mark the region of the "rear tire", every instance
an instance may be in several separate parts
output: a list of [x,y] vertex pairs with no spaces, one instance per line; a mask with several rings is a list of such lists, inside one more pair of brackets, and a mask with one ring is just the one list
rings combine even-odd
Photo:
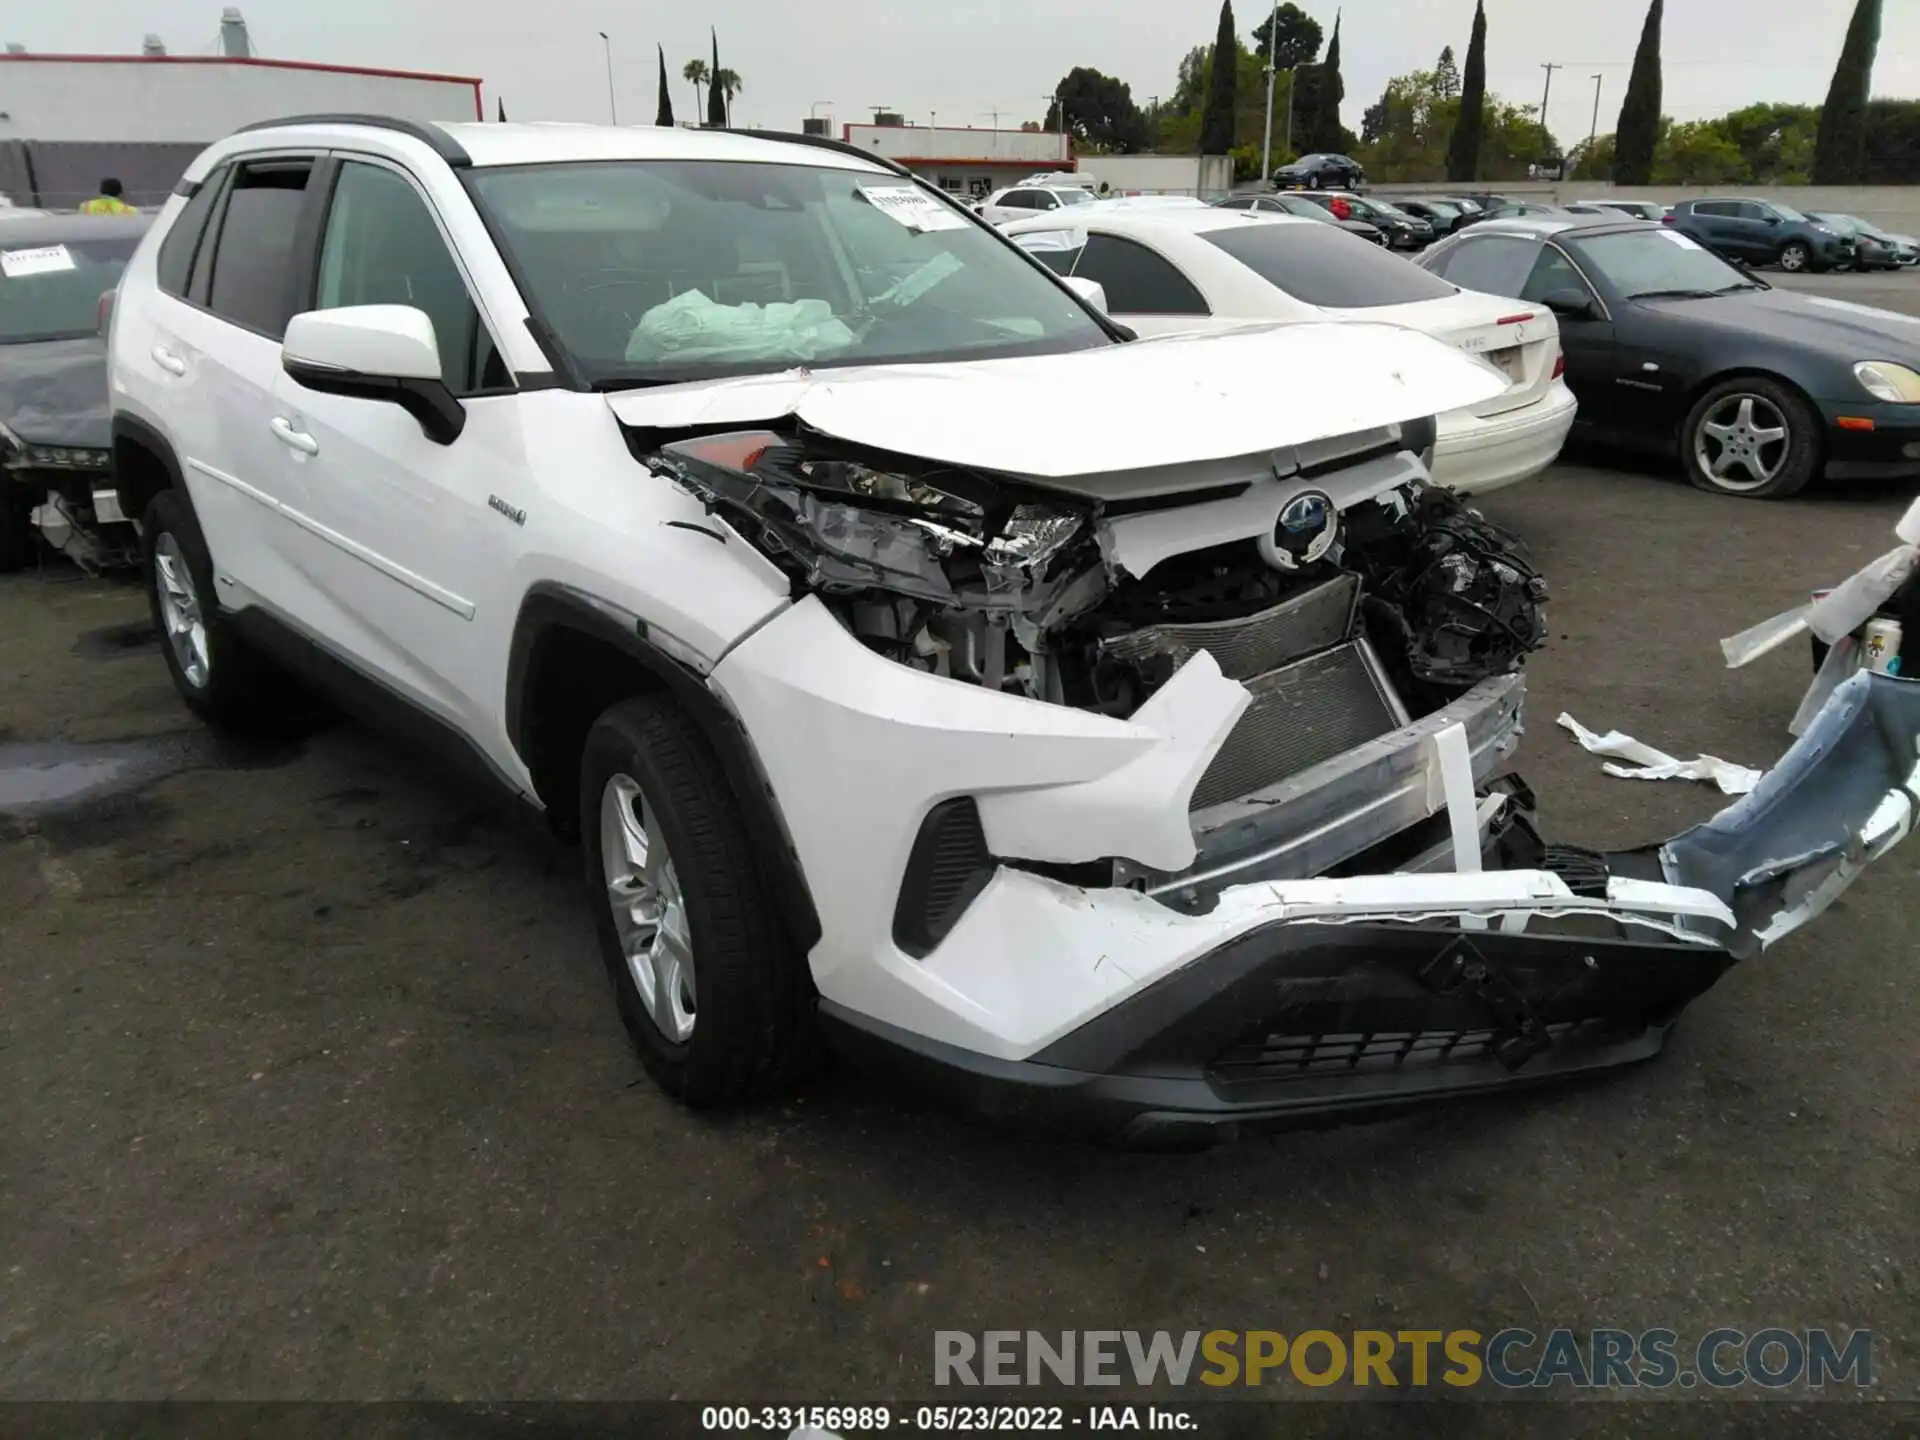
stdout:
[[271,732],[284,711],[286,683],[232,631],[231,621],[218,609],[211,558],[189,501],[181,491],[168,489],[153,497],[143,517],[144,578],[153,622],[173,684],[188,708],[211,725],[236,733],[259,734]]
[[1690,411],[1681,431],[1681,458],[1691,483],[1702,490],[1750,499],[1782,499],[1800,492],[1819,472],[1822,456],[1822,433],[1819,416],[1799,394],[1778,381],[1757,375],[1730,379],[1710,388]]
[[32,509],[4,476],[0,476],[0,573],[13,573],[25,567],[33,558],[35,545]]
[[712,748],[688,714],[663,696],[645,695],[614,704],[595,721],[586,738],[580,774],[579,811],[587,880],[600,946],[626,1030],[647,1072],[663,1090],[693,1108],[721,1107],[757,1100],[800,1076],[812,1058],[815,994],[805,960],[780,924],[758,872],[745,823]]

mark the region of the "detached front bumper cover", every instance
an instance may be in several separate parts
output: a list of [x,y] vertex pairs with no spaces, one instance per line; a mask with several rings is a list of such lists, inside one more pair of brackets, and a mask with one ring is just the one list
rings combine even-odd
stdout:
[[[1837,690],[1812,726],[1749,796],[1662,845],[1589,859],[1582,879],[1553,846],[1492,858],[1514,866],[1482,874],[1384,875],[1238,886],[1221,894],[1235,932],[1195,959],[1131,992],[1080,1026],[1019,1059],[990,1056],[920,1036],[825,1001],[821,1016],[851,1059],[910,1078],[974,1110],[1026,1125],[1073,1129],[1137,1144],[1193,1145],[1252,1128],[1392,1113],[1445,1100],[1591,1074],[1653,1057],[1681,1010],[1737,962],[1773,944],[1824,910],[1865,868],[1908,834],[1920,809],[1920,683],[1862,672]],[[1084,893],[1056,886],[1061,905]]]

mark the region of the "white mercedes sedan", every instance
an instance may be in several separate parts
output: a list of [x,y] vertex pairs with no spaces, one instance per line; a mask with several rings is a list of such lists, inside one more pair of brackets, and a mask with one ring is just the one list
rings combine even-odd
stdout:
[[1288,321],[1359,320],[1412,327],[1483,359],[1507,377],[1507,389],[1493,400],[1440,417],[1432,469],[1437,483],[1478,495],[1536,476],[1557,458],[1575,418],[1576,402],[1564,382],[1558,323],[1549,310],[1461,289],[1365,241],[1314,220],[1210,207],[1141,209],[1095,205],[1003,225],[1002,232],[1057,272],[1101,284],[1110,314],[1144,336]]

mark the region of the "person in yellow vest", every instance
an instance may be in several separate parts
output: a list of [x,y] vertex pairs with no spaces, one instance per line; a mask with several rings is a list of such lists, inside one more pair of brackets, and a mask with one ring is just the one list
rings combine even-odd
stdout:
[[100,181],[100,194],[79,206],[80,213],[99,214],[138,214],[136,208],[126,203],[122,198],[124,192],[122,184],[117,178],[109,177]]

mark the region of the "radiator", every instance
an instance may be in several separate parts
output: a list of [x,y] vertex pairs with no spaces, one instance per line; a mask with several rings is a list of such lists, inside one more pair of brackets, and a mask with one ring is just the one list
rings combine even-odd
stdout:
[[1363,644],[1349,641],[1245,682],[1254,699],[1197,785],[1191,808],[1198,810],[1257,791],[1397,729],[1404,721],[1390,688]]

